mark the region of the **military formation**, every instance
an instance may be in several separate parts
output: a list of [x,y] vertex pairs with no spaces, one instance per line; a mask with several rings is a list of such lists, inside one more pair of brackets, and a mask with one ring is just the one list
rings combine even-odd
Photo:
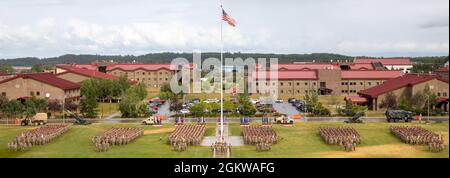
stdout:
[[8,148],[13,151],[24,151],[26,150],[34,145],[43,145],[49,143],[56,138],[64,133],[69,129],[69,125],[63,124],[53,124],[49,125],[46,125],[32,130],[21,134],[15,137],[13,141],[9,143],[8,144]]
[[270,142],[266,141],[265,141],[261,139],[256,145],[256,150],[261,152],[264,151],[270,151],[271,149],[272,144]]
[[102,152],[106,151],[113,145],[123,145],[127,144],[136,139],[144,134],[144,129],[140,128],[113,128],[108,130],[100,135],[93,137],[92,140],[96,150]]
[[257,152],[258,151],[269,151],[271,148],[272,144],[276,144],[280,139],[275,131],[272,127],[264,126],[246,126],[248,127],[244,127],[243,132],[244,142],[245,144],[256,145]]
[[354,128],[350,127],[326,127],[322,128],[319,128],[319,133],[322,138],[326,143],[326,144],[335,145],[341,145],[345,151],[355,151],[356,149],[356,145],[360,144],[361,142],[361,137],[357,131]]
[[184,151],[186,150],[188,145],[199,145],[201,142],[205,132],[205,125],[203,124],[196,124],[194,125],[178,125],[169,137],[169,142],[172,146],[174,150],[179,151]]
[[247,126],[249,127],[244,127],[243,131],[244,143],[246,144],[255,145],[260,142],[263,141],[268,143],[273,144],[277,143],[279,139],[278,135],[272,127],[262,126]]
[[390,129],[391,133],[392,133],[399,138],[404,142],[408,144],[417,145],[428,145],[430,151],[439,152],[443,150],[444,148],[444,140],[443,136],[435,133],[424,128],[416,126],[391,126]]
[[211,144],[211,150],[217,154],[219,154],[215,156],[218,157],[226,157],[227,154],[231,154],[231,146],[232,148],[231,144],[228,144],[224,142],[217,142],[219,141],[215,142],[212,146]]

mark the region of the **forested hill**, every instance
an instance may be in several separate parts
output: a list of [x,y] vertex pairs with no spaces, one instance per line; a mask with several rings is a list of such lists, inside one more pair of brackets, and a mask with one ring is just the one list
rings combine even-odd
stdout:
[[[70,54],[57,57],[47,58],[43,58],[41,59],[32,57],[28,58],[4,59],[0,59],[0,65],[5,64],[13,66],[32,66],[36,64],[50,65],[57,64],[75,63],[80,64],[88,64],[94,61],[106,61],[113,60],[120,63],[129,63],[134,61],[138,63],[170,63],[172,59],[182,57],[192,61],[192,53],[152,53],[138,56],[130,55],[117,55],[113,56],[103,55],[74,55]],[[239,57],[245,59],[250,57],[257,58],[279,58],[278,63],[285,63],[317,61],[317,62],[321,61],[340,60],[351,60],[355,57],[336,54],[324,53],[300,54],[274,54],[252,53],[224,53],[225,58],[229,57],[234,58]],[[416,57],[412,58],[412,61],[423,63],[443,64],[448,60],[448,56],[433,56],[429,57]],[[213,57],[219,58],[221,53],[202,53],[202,59]]]
[[[42,59],[30,57],[30,58],[2,59],[0,59],[0,64],[8,64],[14,66],[31,66],[37,64],[44,64],[48,65],[57,64],[71,63],[84,64],[88,64],[96,60],[100,61],[104,60],[108,61],[111,60],[122,63],[127,62],[131,62],[135,61],[139,63],[170,63],[172,59],[182,57],[192,61],[192,53],[152,53],[144,55],[137,56],[129,55],[124,56],[116,55],[118,56],[96,55],[65,55],[57,57],[49,58],[42,58]],[[245,59],[249,57],[258,58],[278,58],[280,63],[288,63],[306,61],[311,61],[315,60],[318,61],[341,60],[349,60],[353,59],[353,57],[336,54],[321,53],[305,54],[272,54],[250,53],[225,53],[224,56],[225,58],[230,57],[234,58],[239,57]],[[202,59],[206,59],[210,57],[214,57],[219,58],[221,53],[202,53]]]

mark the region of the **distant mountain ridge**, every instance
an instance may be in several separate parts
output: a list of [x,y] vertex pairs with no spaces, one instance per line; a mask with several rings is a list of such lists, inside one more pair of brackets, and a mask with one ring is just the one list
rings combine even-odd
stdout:
[[[137,62],[138,63],[170,63],[172,59],[182,57],[192,61],[192,53],[177,53],[168,52],[164,53],[151,53],[137,56],[131,55],[91,55],[87,54],[79,55],[68,54],[57,57],[43,58],[42,59],[33,57],[9,59],[0,59],[0,64],[8,64],[14,66],[32,66],[36,64],[50,65],[71,63],[84,64],[89,64],[95,61],[108,61],[113,60],[114,62],[125,63]],[[251,57],[256,58],[278,58],[278,63],[308,62],[311,61],[324,62],[328,62],[331,60],[338,61],[352,60],[356,57],[337,54],[327,53],[297,54],[276,54],[254,53],[224,53],[224,58],[235,58],[240,57],[244,59]],[[440,61],[444,61],[448,60],[448,56],[438,56],[436,57],[425,57],[411,58],[416,61],[421,61],[427,59],[432,59]],[[221,53],[213,53],[202,53],[202,59],[213,57],[219,58]]]

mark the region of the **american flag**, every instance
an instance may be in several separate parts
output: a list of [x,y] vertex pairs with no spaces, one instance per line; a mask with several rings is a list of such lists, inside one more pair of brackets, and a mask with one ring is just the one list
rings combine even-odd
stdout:
[[222,9],[223,13],[223,15],[222,20],[226,21],[228,24],[234,27],[236,26],[236,21],[230,16]]

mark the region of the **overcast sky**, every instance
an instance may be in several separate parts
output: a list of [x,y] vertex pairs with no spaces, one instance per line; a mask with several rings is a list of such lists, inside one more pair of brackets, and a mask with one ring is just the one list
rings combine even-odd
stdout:
[[[348,55],[403,56],[449,55],[449,0],[222,0],[227,13],[237,20],[237,29],[224,25],[224,50],[232,52],[297,53],[338,53]],[[40,57],[51,57],[66,54],[133,54],[138,55],[153,52],[165,52],[220,51],[220,25],[221,13],[218,0],[32,0],[0,0],[0,58],[9,58],[35,56]]]

